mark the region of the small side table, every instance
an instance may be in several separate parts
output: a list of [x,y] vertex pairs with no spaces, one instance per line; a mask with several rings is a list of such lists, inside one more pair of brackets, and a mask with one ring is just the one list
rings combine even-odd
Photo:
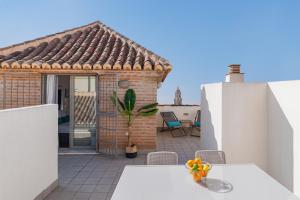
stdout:
[[180,120],[182,124],[182,127],[183,125],[184,129],[189,130],[190,133],[192,133],[192,128],[193,122],[190,120]]

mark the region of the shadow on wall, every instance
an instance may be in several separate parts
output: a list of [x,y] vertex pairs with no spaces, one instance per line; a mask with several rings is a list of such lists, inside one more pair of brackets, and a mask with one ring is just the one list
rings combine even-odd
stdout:
[[268,106],[268,166],[268,173],[276,179],[290,190],[293,191],[293,179],[294,175],[293,170],[294,163],[293,162],[293,136],[294,132],[292,127],[290,124],[288,119],[276,97],[272,89],[268,86],[267,90]]
[[217,150],[218,148],[217,139],[216,141],[215,134],[215,130],[213,125],[212,122],[210,110],[210,106],[208,103],[206,91],[204,86],[201,92],[201,130],[200,145],[200,149],[205,150]]

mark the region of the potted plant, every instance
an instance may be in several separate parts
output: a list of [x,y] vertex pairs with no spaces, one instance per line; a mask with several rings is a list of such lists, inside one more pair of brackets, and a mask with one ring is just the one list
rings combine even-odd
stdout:
[[119,113],[126,118],[127,124],[127,132],[125,133],[127,137],[126,156],[128,158],[135,158],[137,155],[137,147],[136,145],[132,143],[131,136],[132,132],[131,131],[132,125],[134,121],[137,117],[143,116],[144,117],[151,116],[157,113],[158,109],[157,108],[157,103],[148,104],[143,106],[140,108],[135,110],[136,96],[135,91],[132,89],[128,89],[125,94],[124,96],[124,100],[122,101],[118,98],[116,93],[115,91],[111,97],[111,99],[113,103],[116,107]]

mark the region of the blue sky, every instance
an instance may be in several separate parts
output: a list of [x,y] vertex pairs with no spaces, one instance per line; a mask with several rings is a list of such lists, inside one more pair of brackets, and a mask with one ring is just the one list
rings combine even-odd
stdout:
[[193,1],[133,0],[76,0],[22,1],[0,0],[0,47],[20,42],[99,20],[137,42],[169,60],[173,66],[173,70],[158,91],[158,102],[163,103],[173,103],[175,88],[179,86],[181,90],[184,104],[200,104],[200,84],[223,81],[228,64],[235,63],[242,64],[242,71],[246,73],[246,81],[253,82],[298,79],[300,78],[300,0],[267,1],[253,0],[246,1],[218,0],[205,1],[197,0]]

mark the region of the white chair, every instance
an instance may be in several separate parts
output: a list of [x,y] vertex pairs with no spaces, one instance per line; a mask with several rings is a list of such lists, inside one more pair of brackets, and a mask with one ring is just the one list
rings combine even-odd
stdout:
[[211,150],[199,150],[195,152],[195,157],[199,157],[204,161],[208,162],[212,164],[226,164],[225,153],[223,151]]
[[147,158],[147,165],[177,165],[178,163],[178,156],[176,152],[160,151],[158,152],[152,152],[148,153]]

